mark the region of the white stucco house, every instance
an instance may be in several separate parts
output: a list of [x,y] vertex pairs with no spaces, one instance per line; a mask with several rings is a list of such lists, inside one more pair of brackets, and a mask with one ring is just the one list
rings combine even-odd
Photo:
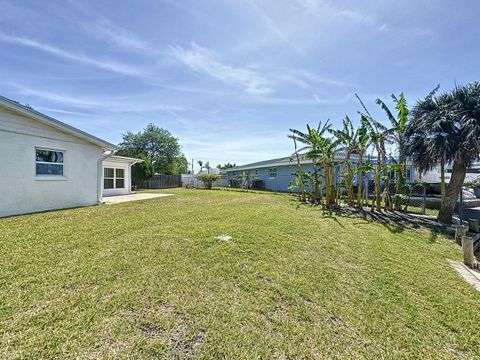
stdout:
[[0,151],[3,161],[0,171],[0,217],[4,216],[49,210],[101,204],[103,196],[127,194],[131,192],[131,165],[142,160],[113,155],[115,145],[73,127],[9,99],[0,96]]

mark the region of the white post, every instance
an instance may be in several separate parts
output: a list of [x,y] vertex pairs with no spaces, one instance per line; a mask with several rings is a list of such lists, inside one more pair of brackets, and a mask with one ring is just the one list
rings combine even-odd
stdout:
[[462,225],[456,225],[455,228],[455,240],[458,245],[462,245],[462,237],[465,236],[465,227]]
[[475,263],[475,259],[473,247],[473,237],[463,236],[462,239],[462,244],[464,259],[464,264],[470,267],[473,267]]

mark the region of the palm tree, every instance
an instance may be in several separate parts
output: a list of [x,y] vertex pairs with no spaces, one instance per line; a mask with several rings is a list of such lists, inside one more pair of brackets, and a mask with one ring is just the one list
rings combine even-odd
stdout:
[[203,161],[202,160],[198,160],[197,162],[200,167],[200,172],[202,172],[203,168]]
[[[412,157],[412,161],[421,173],[428,171],[440,164],[440,175],[441,205],[444,202],[446,189],[445,178],[445,167],[448,161],[451,161],[450,154],[454,153],[454,143],[449,142],[450,138],[446,137],[449,126],[449,97],[444,95],[437,97],[434,96],[440,86],[435,87],[426,98],[418,101],[412,112],[412,122],[411,126],[407,126],[405,137],[409,140],[406,145],[406,150]],[[425,131],[419,131],[423,126]]]
[[[456,86],[453,91],[443,94],[433,99],[438,108],[433,107],[430,112],[427,105],[432,99],[427,98],[416,104],[413,113],[413,119],[407,130],[407,134],[410,138],[408,142],[408,150],[418,167],[427,166],[433,167],[438,164],[443,157],[444,161],[452,164],[452,175],[446,188],[444,201],[439,212],[438,219],[444,223],[451,223],[453,212],[463,185],[467,168],[480,158],[480,103],[480,83],[475,82],[465,86]],[[440,136],[446,144],[439,149],[438,145]],[[421,137],[428,140],[422,141]],[[420,144],[415,144],[416,139]]]

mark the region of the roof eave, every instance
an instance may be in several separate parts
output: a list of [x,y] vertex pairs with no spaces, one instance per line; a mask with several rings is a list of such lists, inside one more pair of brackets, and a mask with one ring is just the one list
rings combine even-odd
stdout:
[[56,129],[101,147],[105,150],[116,150],[116,145],[110,143],[76,128],[51,117],[7,98],[0,96],[0,105],[5,107],[10,110],[38,121],[46,125],[56,128]]

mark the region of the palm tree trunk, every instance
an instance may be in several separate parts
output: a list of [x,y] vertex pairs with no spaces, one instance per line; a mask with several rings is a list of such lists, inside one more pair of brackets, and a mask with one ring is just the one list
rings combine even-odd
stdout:
[[445,199],[440,209],[438,216],[438,220],[443,223],[447,224],[451,224],[452,220],[452,216],[462,188],[466,174],[467,166],[465,163],[455,161],[453,165],[453,169],[452,173],[451,178],[446,189]]
[[442,158],[440,166],[441,167],[440,172],[440,176],[441,200],[441,206],[443,206],[445,199],[446,186],[445,181],[445,160]]

